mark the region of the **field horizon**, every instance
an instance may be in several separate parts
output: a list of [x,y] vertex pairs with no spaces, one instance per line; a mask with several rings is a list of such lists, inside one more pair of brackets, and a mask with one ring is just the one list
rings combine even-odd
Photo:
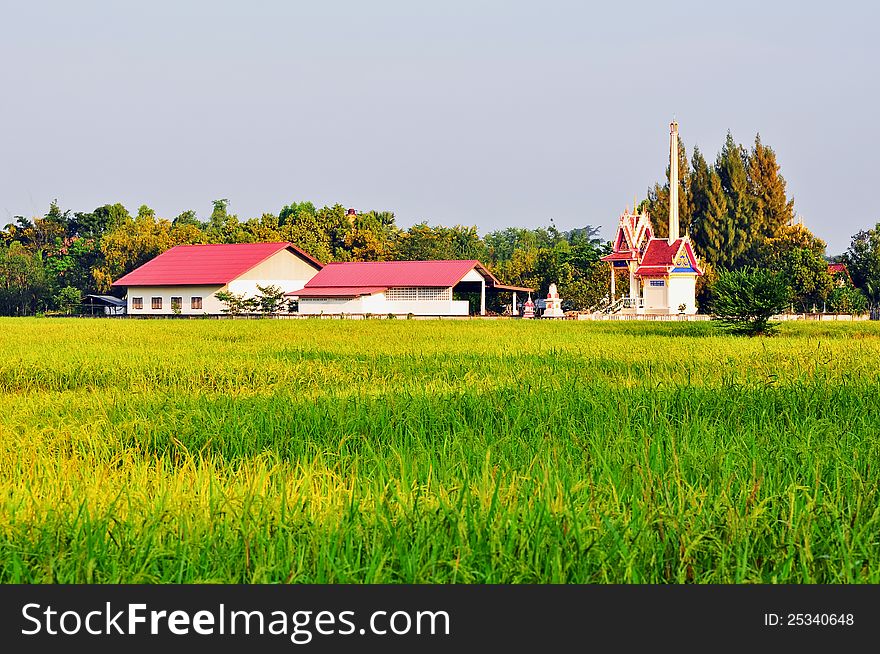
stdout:
[[0,318],[0,583],[880,583],[880,440],[880,323],[788,323],[772,338],[735,338],[706,322],[448,321],[200,321]]

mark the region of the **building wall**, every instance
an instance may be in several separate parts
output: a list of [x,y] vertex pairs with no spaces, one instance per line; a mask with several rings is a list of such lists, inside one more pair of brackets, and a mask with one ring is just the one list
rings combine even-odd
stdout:
[[228,287],[231,292],[248,296],[258,295],[257,284],[263,286],[274,285],[279,287],[285,292],[302,289],[309,280],[317,274],[318,270],[291,251],[285,249],[276,253],[239,277],[229,283]]
[[[216,285],[214,286],[176,286],[146,287],[128,287],[127,292],[127,314],[133,316],[166,315],[173,315],[171,297],[182,297],[181,315],[212,315],[221,314],[223,305],[214,297],[214,293],[223,290],[224,286]],[[191,309],[191,300],[193,296],[202,298],[202,309]],[[162,309],[152,309],[152,300],[155,296],[162,298]],[[134,309],[134,298],[142,298],[143,309]]]
[[679,313],[678,307],[682,304],[686,304],[685,314],[693,314],[697,311],[695,296],[696,275],[690,274],[671,274],[668,283],[669,313]]
[[426,300],[404,301],[387,299],[384,293],[378,293],[360,298],[300,298],[299,303],[299,313],[303,315],[337,315],[343,313],[349,314],[404,315],[412,314],[416,316],[467,316],[469,312],[469,305],[468,301],[442,300],[438,301]]
[[300,298],[298,304],[298,313],[302,315],[338,315],[343,313],[350,314],[360,314],[365,313],[363,306],[363,298]]
[[475,268],[473,268],[459,281],[463,282],[470,281],[480,282],[485,280],[482,274]]
[[[681,303],[686,305],[685,314],[691,315],[696,313],[695,291],[696,276],[691,274],[673,274],[665,278],[644,278],[643,283],[643,312],[658,314],[678,314]],[[664,281],[663,286],[652,286],[650,281]]]
[[[642,296],[643,298],[643,306],[645,311],[661,312],[667,312],[669,306],[668,299],[668,292],[667,279],[660,277],[656,278],[647,278],[643,280]],[[663,282],[663,286],[656,286],[651,284],[651,282]]]

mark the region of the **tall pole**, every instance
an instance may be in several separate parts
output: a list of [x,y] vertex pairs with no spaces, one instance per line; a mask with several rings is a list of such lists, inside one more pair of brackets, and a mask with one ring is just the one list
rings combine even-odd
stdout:
[[670,176],[669,183],[670,187],[669,200],[669,225],[668,244],[672,245],[674,241],[679,238],[679,206],[678,193],[679,189],[678,150],[678,124],[674,119],[670,126]]

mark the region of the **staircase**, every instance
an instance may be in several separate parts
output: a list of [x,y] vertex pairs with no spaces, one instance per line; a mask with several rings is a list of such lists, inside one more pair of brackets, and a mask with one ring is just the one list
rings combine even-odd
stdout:
[[643,299],[639,298],[621,297],[597,312],[607,314],[612,314],[620,312],[622,309],[631,308],[641,308],[643,305]]

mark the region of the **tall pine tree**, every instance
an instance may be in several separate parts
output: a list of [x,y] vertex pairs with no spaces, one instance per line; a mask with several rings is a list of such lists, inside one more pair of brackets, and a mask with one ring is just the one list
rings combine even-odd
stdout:
[[691,177],[691,194],[693,211],[690,234],[694,245],[699,255],[712,264],[721,268],[729,268],[732,263],[728,241],[730,233],[727,201],[719,174],[709,166],[699,149],[695,148],[692,162],[693,170]]
[[752,236],[760,241],[778,237],[782,230],[794,220],[794,200],[786,197],[786,181],[779,173],[780,167],[777,162],[775,153],[770,147],[763,145],[758,134],[748,160],[748,177],[749,191],[753,200],[754,212]]
[[729,131],[724,146],[718,156],[715,166],[727,203],[727,220],[721,231],[720,238],[725,248],[723,260],[730,263],[717,262],[720,267],[735,267],[742,263],[751,242],[756,239],[753,222],[754,212],[754,200],[750,193],[748,174],[747,175],[748,160],[747,151],[736,143]]

